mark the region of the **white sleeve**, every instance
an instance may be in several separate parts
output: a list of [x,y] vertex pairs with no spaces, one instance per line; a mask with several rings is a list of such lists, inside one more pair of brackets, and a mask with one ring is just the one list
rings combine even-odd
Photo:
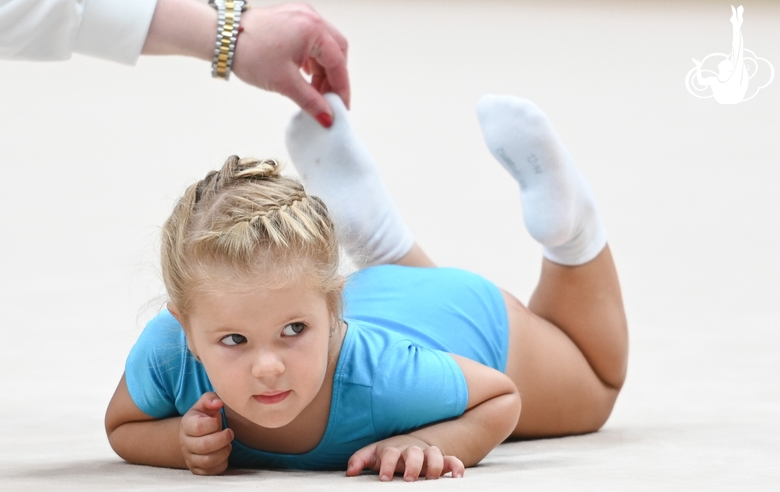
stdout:
[[66,60],[75,52],[131,65],[135,63],[142,50],[156,5],[157,0],[0,0],[0,59],[25,60]]

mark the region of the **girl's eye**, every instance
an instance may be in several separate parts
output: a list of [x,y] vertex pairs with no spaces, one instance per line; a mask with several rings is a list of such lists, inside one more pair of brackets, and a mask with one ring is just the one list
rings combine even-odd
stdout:
[[299,335],[305,328],[305,324],[300,322],[290,323],[290,324],[286,325],[282,331],[282,335],[290,337]]
[[221,339],[221,343],[228,346],[234,346],[245,343],[247,340],[243,335],[235,334],[231,334]]

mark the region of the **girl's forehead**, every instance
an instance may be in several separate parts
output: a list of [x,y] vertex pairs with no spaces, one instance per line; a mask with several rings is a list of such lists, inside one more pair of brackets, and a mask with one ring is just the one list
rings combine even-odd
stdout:
[[282,290],[298,288],[319,288],[320,286],[311,268],[307,268],[307,261],[303,259],[299,262],[283,261],[274,261],[274,259],[266,259],[265,261],[244,265],[213,264],[202,267],[198,280],[194,282],[193,293],[242,293],[254,291],[259,289],[270,290]]
[[191,299],[189,313],[191,321],[211,325],[238,322],[242,320],[263,320],[271,324],[302,316],[310,316],[327,310],[327,299],[321,291],[305,283],[298,282],[281,285],[268,286],[265,282],[242,282],[227,282],[205,286],[198,290]]
[[308,278],[300,278],[290,277],[281,279],[272,277],[254,276],[248,277],[240,276],[238,277],[224,277],[207,282],[203,282],[193,290],[192,302],[202,301],[208,299],[217,299],[227,297],[273,297],[291,295],[308,297],[315,296],[321,292],[317,283]]

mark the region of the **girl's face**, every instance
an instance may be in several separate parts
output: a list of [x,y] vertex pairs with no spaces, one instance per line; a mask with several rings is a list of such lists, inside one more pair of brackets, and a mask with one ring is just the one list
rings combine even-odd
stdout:
[[329,342],[332,320],[325,297],[317,288],[304,282],[292,283],[282,288],[269,288],[260,283],[237,280],[233,282],[225,282],[206,293],[199,293],[194,297],[185,328],[191,351],[200,358],[215,390],[227,407],[253,423],[268,428],[277,428],[290,423],[311,403],[322,387],[329,361]]

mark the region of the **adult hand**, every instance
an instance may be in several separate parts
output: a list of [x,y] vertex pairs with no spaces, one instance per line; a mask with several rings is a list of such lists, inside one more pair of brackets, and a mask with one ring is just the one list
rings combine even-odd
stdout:
[[[254,8],[242,13],[241,24],[243,30],[237,40],[233,61],[232,72],[244,81],[255,86],[280,93],[290,98],[325,127],[331,126],[333,114],[322,94],[329,92],[336,92],[349,108],[350,91],[347,67],[347,40],[312,8],[305,4],[286,4],[265,8]],[[308,83],[301,73],[301,68],[312,77]]]
[[402,473],[405,481],[415,481],[422,475],[427,479],[437,479],[441,476],[451,472],[454,478],[461,478],[465,471],[464,465],[457,457],[444,455],[438,447],[429,445],[422,440],[406,435],[399,435],[369,445],[355,452],[349,460],[346,476],[356,476],[366,467],[378,472],[382,481],[391,481],[395,472]]
[[224,404],[214,392],[206,392],[182,418],[180,424],[179,441],[186,464],[193,474],[200,475],[216,475],[222,473],[228,467],[228,458],[231,451],[234,434],[230,428],[222,429],[222,422],[220,410]]

